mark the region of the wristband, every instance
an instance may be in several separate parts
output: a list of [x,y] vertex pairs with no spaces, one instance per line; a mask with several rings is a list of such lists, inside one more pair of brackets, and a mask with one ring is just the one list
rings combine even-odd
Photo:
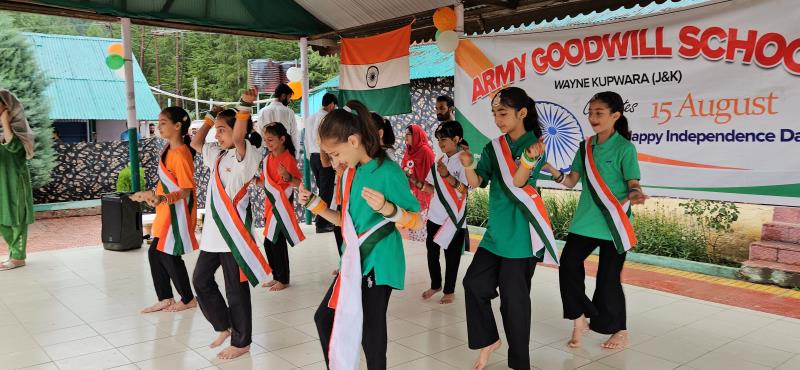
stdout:
[[538,161],[538,157],[535,159],[533,159],[528,156],[526,151],[523,151],[521,158],[521,164],[527,169],[533,169]]
[[642,193],[642,189],[638,187],[633,188],[629,189],[628,193],[637,192]]
[[247,110],[238,110],[236,114],[236,120],[239,121],[247,121],[250,117],[251,115],[250,108],[244,108]]
[[403,215],[406,212],[400,208],[396,205],[392,203],[394,210],[389,216],[384,216],[384,218],[392,222],[397,222],[401,220]]

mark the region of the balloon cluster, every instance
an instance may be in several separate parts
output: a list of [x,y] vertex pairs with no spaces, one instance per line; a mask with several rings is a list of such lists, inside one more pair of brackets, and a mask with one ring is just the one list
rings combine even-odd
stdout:
[[106,65],[112,70],[113,70],[118,77],[124,79],[124,74],[122,68],[125,62],[123,55],[124,50],[122,43],[113,43],[108,46],[107,51],[107,55],[105,61]]
[[435,37],[436,43],[439,49],[443,52],[447,53],[455,51],[458,45],[458,34],[454,31],[456,27],[456,15],[454,10],[449,7],[441,7],[436,10],[433,15],[433,22],[437,30]]
[[286,76],[289,81],[288,85],[293,91],[293,99],[299,99],[302,95],[302,90],[303,88],[302,83],[302,79],[303,75],[301,69],[297,67],[291,67],[286,71]]

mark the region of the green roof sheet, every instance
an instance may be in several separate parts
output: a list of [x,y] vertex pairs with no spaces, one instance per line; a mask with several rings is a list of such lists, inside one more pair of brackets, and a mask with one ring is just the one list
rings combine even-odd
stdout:
[[[25,33],[33,48],[37,63],[50,80],[45,93],[50,102],[50,118],[54,120],[127,120],[125,88],[124,81],[113,71],[106,66],[105,61],[108,46],[112,43],[122,41],[117,39]],[[161,111],[138,64],[134,61],[134,87],[138,120],[156,120]]]

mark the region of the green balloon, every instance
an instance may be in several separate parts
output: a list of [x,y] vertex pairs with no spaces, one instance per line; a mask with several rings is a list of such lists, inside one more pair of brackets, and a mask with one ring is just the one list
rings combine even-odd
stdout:
[[123,67],[125,62],[123,57],[119,55],[115,54],[113,54],[106,57],[106,64],[110,69],[115,70],[119,69]]
[[435,34],[435,40],[438,40],[440,36],[441,32],[440,30],[437,30]]

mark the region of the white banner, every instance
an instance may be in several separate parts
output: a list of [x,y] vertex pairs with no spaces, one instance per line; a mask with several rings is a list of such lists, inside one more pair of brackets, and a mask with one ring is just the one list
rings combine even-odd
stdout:
[[800,206],[800,8],[795,0],[756,1],[732,0],[705,4],[665,13],[592,26],[517,34],[503,34],[462,39],[457,50],[455,79],[457,118],[463,124],[473,152],[478,152],[489,139],[500,135],[491,115],[490,100],[496,90],[506,85],[524,88],[536,102],[546,138],[548,156],[554,165],[568,171],[581,139],[594,134],[586,118],[587,102],[596,92],[617,91],[626,101],[625,110],[639,155],[643,183],[649,194],[783,205]]

